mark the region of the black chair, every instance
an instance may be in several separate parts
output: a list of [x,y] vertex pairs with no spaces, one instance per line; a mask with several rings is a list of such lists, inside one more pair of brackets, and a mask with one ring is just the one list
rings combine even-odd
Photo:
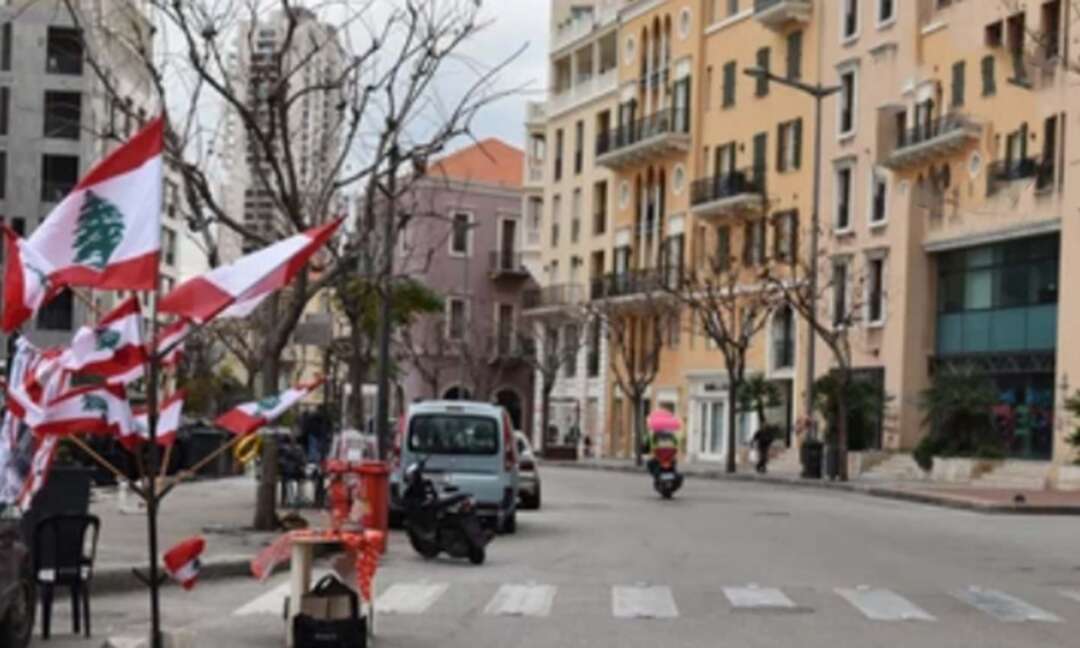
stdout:
[[77,635],[82,627],[87,638],[91,636],[89,589],[100,528],[100,520],[97,516],[82,514],[62,514],[45,517],[37,525],[34,532],[33,553],[34,576],[41,594],[42,614],[42,637],[47,640],[50,635],[51,615],[55,587],[68,587],[71,591],[73,632]]

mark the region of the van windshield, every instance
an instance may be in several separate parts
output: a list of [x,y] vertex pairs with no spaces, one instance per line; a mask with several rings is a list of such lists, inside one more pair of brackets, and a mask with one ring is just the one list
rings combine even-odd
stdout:
[[491,418],[434,414],[418,416],[412,419],[409,432],[408,447],[410,451],[425,454],[491,455],[498,452],[499,441],[497,420]]

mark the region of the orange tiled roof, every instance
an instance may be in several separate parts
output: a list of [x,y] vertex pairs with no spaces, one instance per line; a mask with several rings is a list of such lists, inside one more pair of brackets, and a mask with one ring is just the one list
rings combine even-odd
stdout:
[[524,151],[497,138],[488,138],[451,154],[433,163],[429,170],[429,175],[468,182],[470,181],[516,188],[522,187],[523,177]]

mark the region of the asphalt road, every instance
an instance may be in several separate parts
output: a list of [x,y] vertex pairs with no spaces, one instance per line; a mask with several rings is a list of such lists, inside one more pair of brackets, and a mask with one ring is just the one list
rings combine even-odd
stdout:
[[[378,647],[537,648],[559,646],[737,646],[741,647],[930,646],[1025,647],[1076,646],[1080,630],[1080,521],[1074,518],[989,516],[847,494],[758,484],[690,480],[672,502],[660,501],[645,476],[544,467],[544,510],[520,515],[517,535],[498,537],[489,548],[488,563],[478,568],[463,562],[420,560],[400,536],[394,539],[377,583],[384,612],[377,617]],[[194,631],[199,648],[277,646],[282,642],[281,602],[286,577],[278,576],[264,585],[241,579],[201,584],[192,594],[169,589],[163,606],[169,625]],[[146,616],[145,596],[136,594],[94,598],[95,640],[77,641],[62,633],[70,628],[63,601],[57,607],[53,640],[32,645],[59,648],[100,646],[105,636],[136,637]]]

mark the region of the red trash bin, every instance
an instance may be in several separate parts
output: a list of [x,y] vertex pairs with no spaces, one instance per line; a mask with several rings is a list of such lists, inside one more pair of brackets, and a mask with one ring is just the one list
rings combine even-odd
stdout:
[[362,522],[363,527],[368,530],[378,530],[383,534],[379,549],[380,553],[385,553],[389,518],[389,467],[385,462],[373,461],[364,461],[356,471],[360,478],[360,487],[364,503]]

